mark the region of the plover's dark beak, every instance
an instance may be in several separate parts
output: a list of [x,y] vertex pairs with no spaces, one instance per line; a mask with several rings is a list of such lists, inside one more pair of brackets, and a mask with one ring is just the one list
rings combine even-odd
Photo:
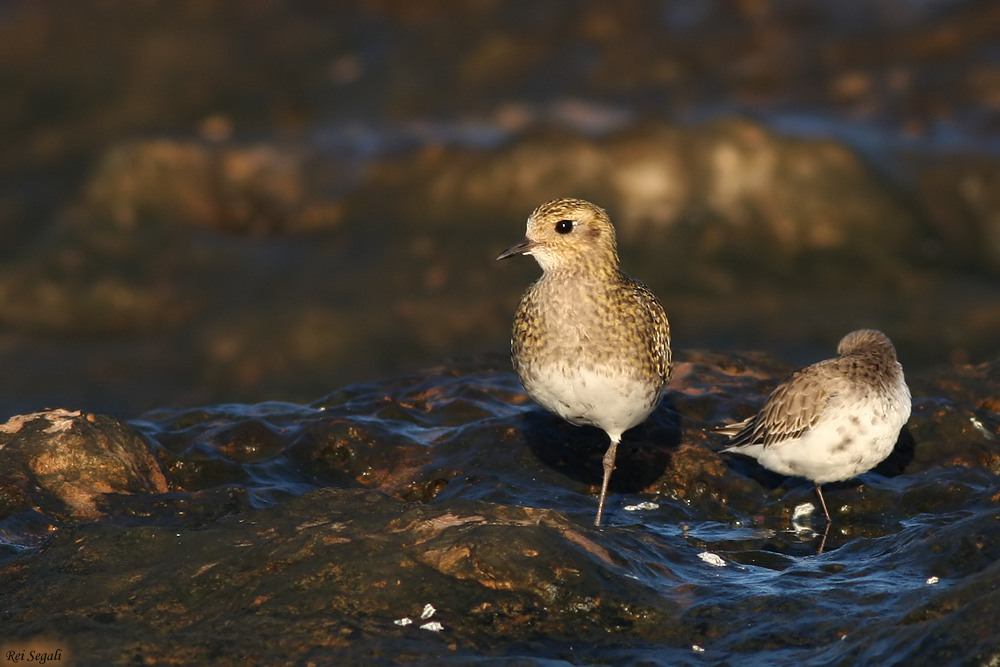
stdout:
[[527,253],[536,246],[535,242],[526,238],[502,252],[496,259],[501,260],[515,255]]

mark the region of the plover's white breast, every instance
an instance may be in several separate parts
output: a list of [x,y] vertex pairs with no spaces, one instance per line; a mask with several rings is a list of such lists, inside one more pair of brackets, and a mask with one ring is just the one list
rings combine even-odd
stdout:
[[600,428],[614,438],[646,419],[654,408],[659,398],[660,387],[647,381],[618,372],[613,369],[590,368],[565,364],[521,368],[522,383],[534,400],[554,413],[576,425],[587,424]]

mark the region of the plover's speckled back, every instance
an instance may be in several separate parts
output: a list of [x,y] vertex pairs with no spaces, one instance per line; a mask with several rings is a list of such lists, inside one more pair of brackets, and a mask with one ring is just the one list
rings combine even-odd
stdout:
[[595,525],[600,525],[610,476],[614,468],[616,449],[623,432],[645,420],[657,404],[671,372],[670,333],[665,311],[647,287],[620,272],[615,232],[606,211],[591,203],[577,199],[558,199],[539,206],[528,219],[525,239],[502,253],[497,260],[524,253],[534,256],[544,273],[524,294],[515,317],[512,340],[512,363],[526,391],[536,402],[575,425],[589,424],[606,431],[611,443],[603,459],[603,477]]
[[724,427],[719,431],[732,436],[725,450],[753,457],[766,468],[781,474],[803,477],[813,481],[828,525],[831,519],[820,488],[823,483],[847,480],[871,469],[889,456],[911,411],[911,396],[891,341],[880,331],[867,329],[852,332],[843,337],[838,346],[838,356],[795,371],[773,391],[758,414],[742,422]]

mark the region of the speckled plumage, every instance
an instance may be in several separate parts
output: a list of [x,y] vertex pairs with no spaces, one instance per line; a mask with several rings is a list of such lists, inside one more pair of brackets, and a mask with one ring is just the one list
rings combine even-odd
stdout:
[[911,411],[910,393],[891,341],[881,332],[869,329],[850,332],[838,343],[838,357],[822,361],[794,372],[772,392],[759,413],[742,422],[725,427],[720,431],[732,436],[725,450],[754,457],[764,467],[781,474],[803,477],[813,481],[827,521],[829,516],[820,486],[825,483],[850,479],[873,468],[890,454]]
[[528,219],[526,238],[500,255],[498,260],[521,253],[534,256],[544,273],[524,294],[515,317],[512,340],[512,359],[515,370],[529,395],[544,407],[576,425],[589,424],[604,430],[612,441],[604,459],[604,475],[595,525],[600,524],[617,445],[623,433],[646,419],[656,405],[671,373],[670,328],[663,308],[647,288],[620,271],[614,227],[603,209],[580,199],[559,199],[539,206]]

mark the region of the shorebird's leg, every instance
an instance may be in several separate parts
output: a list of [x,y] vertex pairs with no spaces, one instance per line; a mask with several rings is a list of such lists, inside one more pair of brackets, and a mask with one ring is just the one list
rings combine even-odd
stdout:
[[620,436],[614,437],[610,436],[611,440],[610,444],[603,458],[603,477],[599,501],[597,514],[594,525],[599,527],[601,523],[605,501],[611,475],[615,467],[616,450],[620,440]]
[[831,518],[826,506],[824,498],[821,489],[821,485],[817,483],[814,483],[815,489],[825,516],[827,525],[831,524]]
[[828,521],[825,525],[824,529],[819,546],[817,550],[817,555],[822,554],[826,543],[831,524]]
[[832,522],[821,490],[821,485],[818,483],[814,483],[816,492],[821,504],[826,521],[823,535],[819,547],[817,551],[817,555],[822,553],[825,545],[830,528]]

